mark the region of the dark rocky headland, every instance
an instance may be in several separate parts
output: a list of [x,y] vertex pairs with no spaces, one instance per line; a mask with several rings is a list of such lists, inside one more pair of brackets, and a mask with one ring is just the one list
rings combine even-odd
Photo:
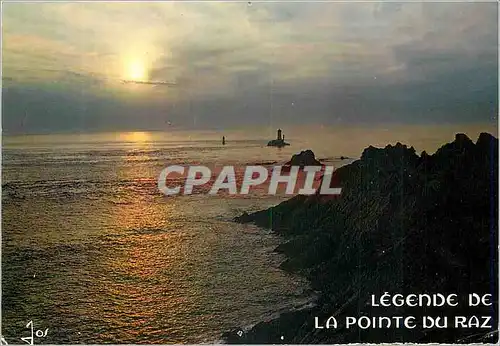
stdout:
[[[340,198],[328,198],[320,196],[297,196],[274,207],[237,218],[237,222],[251,222],[279,233],[286,241],[275,250],[284,254],[288,260],[282,263],[282,269],[306,276],[319,297],[314,307],[282,314],[279,318],[259,323],[241,336],[237,335],[238,329],[225,333],[224,338],[228,343],[285,343],[430,342],[453,343],[494,342],[498,340],[498,199],[498,139],[483,132],[475,143],[463,134],[457,134],[454,142],[442,146],[433,156],[423,152],[419,157],[413,148],[400,144],[379,149],[371,147],[365,149],[360,159],[337,170],[334,177],[343,189]],[[346,329],[343,323],[346,316],[416,316],[417,320],[424,316],[492,316],[491,329],[469,328],[422,329],[420,322],[415,329],[402,328],[378,329]],[[455,293],[463,299],[457,307],[394,307],[384,308],[371,306],[371,295],[382,296],[385,291],[390,294]],[[469,307],[466,299],[469,293],[492,294],[494,303],[488,307]],[[330,316],[335,316],[339,322],[337,329],[315,329],[315,316],[323,323]]]

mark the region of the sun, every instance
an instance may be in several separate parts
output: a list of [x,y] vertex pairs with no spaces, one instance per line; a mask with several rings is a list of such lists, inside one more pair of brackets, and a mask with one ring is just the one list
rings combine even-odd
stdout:
[[144,64],[139,61],[133,61],[128,65],[127,70],[127,75],[130,80],[139,81],[143,81],[147,79],[147,70]]

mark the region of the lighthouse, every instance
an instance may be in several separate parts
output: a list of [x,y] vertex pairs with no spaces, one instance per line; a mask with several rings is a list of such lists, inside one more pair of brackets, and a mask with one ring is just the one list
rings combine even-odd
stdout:
[[283,134],[281,129],[278,129],[277,132],[277,138],[268,142],[268,146],[281,147],[287,146],[291,144],[285,142],[284,139],[285,138]]

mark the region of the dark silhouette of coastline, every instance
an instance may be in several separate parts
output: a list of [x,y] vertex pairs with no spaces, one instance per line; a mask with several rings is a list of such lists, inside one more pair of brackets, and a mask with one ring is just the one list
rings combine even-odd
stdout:
[[[307,276],[313,289],[321,294],[314,307],[282,314],[277,319],[261,322],[240,336],[237,329],[223,334],[224,340],[230,343],[329,343],[391,342],[446,343],[497,342],[498,336],[498,246],[498,139],[483,132],[475,144],[465,134],[457,134],[454,142],[443,145],[433,156],[423,152],[419,157],[413,149],[399,143],[379,150],[371,146],[365,149],[360,159],[338,169],[334,174],[343,189],[341,198],[329,199],[325,196],[297,196],[269,209],[250,214],[245,213],[234,221],[244,223],[251,222],[280,234],[286,241],[275,250],[288,258],[281,264],[281,269]],[[423,316],[492,316],[491,329],[469,328],[423,329],[418,322],[416,328],[384,329],[346,329],[342,324],[336,329],[315,329],[315,317],[324,322],[330,315],[342,322],[348,316],[363,316],[415,316],[417,320]],[[386,291],[391,294],[456,293],[461,299],[458,307],[401,307],[377,308],[370,305],[370,295],[382,296]],[[470,293],[492,294],[494,305],[470,308],[465,300]]]

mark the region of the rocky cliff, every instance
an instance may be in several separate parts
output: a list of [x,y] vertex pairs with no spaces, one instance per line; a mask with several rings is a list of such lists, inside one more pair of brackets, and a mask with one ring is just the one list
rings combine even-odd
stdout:
[[[257,324],[253,329],[240,336],[234,331],[226,333],[224,338],[231,343],[312,343],[397,342],[469,342],[494,341],[499,338],[495,328],[462,328],[424,329],[419,326],[413,329],[346,329],[341,325],[334,329],[315,329],[315,316],[322,320],[335,315],[340,322],[347,316],[432,316],[481,315],[493,316],[492,325],[498,326],[498,154],[498,139],[484,132],[475,143],[463,134],[457,134],[454,142],[445,145],[432,155],[423,152],[419,157],[413,148],[400,144],[379,149],[371,147],[365,149],[360,159],[336,170],[335,178],[343,189],[341,198],[330,199],[320,196],[297,196],[270,209],[237,218],[238,222],[252,222],[280,233],[287,240],[276,249],[287,256],[282,268],[308,277],[314,290],[320,293],[316,306],[306,310],[284,314],[278,319]],[[376,308],[369,304],[371,294],[381,296],[384,292],[405,294],[420,293],[455,293],[460,297],[465,297],[470,293],[493,294],[494,306],[471,308],[462,303],[456,307],[426,307],[422,308],[402,307]]]

